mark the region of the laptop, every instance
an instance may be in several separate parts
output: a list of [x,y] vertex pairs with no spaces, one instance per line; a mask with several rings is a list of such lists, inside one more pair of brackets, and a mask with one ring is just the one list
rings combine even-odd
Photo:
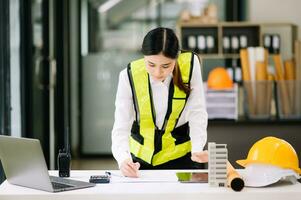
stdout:
[[49,176],[47,167],[39,140],[35,139],[22,138],[18,138],[10,136],[6,136],[0,135],[0,157],[5,174],[9,183],[30,188],[42,190],[50,192],[58,192],[71,190],[85,188],[95,186],[95,184],[86,182],[62,178],[53,176]]

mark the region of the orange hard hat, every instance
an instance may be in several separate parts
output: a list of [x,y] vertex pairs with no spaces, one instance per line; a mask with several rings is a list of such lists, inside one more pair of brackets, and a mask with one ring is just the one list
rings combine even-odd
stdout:
[[233,82],[228,73],[226,69],[222,67],[217,67],[210,71],[208,78],[207,85],[209,89],[220,90],[227,89],[231,89],[233,86]]

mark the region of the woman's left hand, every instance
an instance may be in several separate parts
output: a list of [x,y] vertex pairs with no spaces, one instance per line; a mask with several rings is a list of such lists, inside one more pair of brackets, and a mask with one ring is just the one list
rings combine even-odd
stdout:
[[207,163],[208,161],[208,152],[206,149],[205,151],[197,152],[192,153],[191,160],[199,163]]

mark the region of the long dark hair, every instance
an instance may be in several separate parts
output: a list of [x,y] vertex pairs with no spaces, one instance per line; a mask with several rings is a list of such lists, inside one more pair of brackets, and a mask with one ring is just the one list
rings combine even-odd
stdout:
[[[172,59],[177,59],[180,51],[179,42],[177,37],[172,29],[160,27],[152,30],[148,32],[144,38],[142,45],[142,53],[147,56],[150,55],[157,55],[161,53],[165,56]],[[174,85],[178,86],[180,90],[184,91],[188,96],[190,92],[190,90],[189,86],[184,84],[182,79],[180,70],[177,61],[176,64],[175,68],[173,72],[173,81]]]

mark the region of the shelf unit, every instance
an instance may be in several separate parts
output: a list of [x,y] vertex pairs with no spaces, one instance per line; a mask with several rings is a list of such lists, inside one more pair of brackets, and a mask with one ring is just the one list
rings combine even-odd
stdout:
[[[208,121],[208,140],[209,142],[213,141],[217,143],[224,143],[228,145],[229,161],[233,164],[235,168],[239,168],[240,166],[236,164],[236,160],[244,158],[247,156],[249,149],[255,142],[267,136],[273,136],[284,139],[292,145],[298,153],[299,159],[301,156],[301,149],[298,141],[301,140],[300,130],[301,126],[301,119],[289,120],[279,119],[275,114],[270,119],[260,120],[250,119],[245,117],[244,113],[240,113],[238,120],[213,119]],[[208,34],[208,30],[212,30],[216,36],[217,51],[209,54],[200,54],[200,56],[203,60],[208,59],[210,62],[214,59],[223,60],[240,59],[239,54],[228,54],[223,53],[223,47],[222,43],[224,34],[233,33],[237,34],[242,32],[247,34],[254,39],[252,45],[257,46],[263,46],[263,38],[264,34],[277,34],[281,37],[280,44],[280,51],[281,55],[284,59],[288,59],[294,57],[294,42],[297,38],[298,30],[296,25],[289,23],[260,23],[238,22],[225,22],[214,24],[202,24],[194,22],[178,22],[177,27],[177,33],[181,41],[182,47],[185,50],[185,41],[189,34],[204,34],[204,35]],[[241,86],[239,90],[240,97],[238,97],[239,105],[239,110],[243,111],[243,94]]]
[[[182,49],[193,50],[198,53],[197,47],[196,49],[188,49],[188,37],[192,36],[196,37],[200,35],[206,36],[210,35],[213,36],[215,46],[212,53],[199,53],[203,59],[236,59],[240,57],[238,53],[223,53],[223,37],[226,36],[230,37],[234,35],[237,36],[243,35],[247,37],[247,47],[254,46],[263,46],[263,36],[266,34],[276,34],[280,36],[280,52],[284,58],[290,58],[294,56],[294,42],[298,36],[298,28],[295,24],[289,23],[262,23],[240,22],[222,22],[214,24],[202,24],[195,22],[186,22],[177,22],[177,32],[181,41]],[[197,44],[197,38],[196,41]]]
[[[278,35],[280,38],[280,53],[283,59],[284,60],[294,58],[294,43],[298,36],[298,28],[295,24],[289,23],[262,23],[240,22],[221,22],[213,24],[202,24],[198,22],[194,21],[188,22],[190,21],[184,22],[179,21],[177,24],[177,33],[180,39],[181,43],[183,49],[190,50],[194,50],[204,60],[212,60],[216,59],[226,61],[230,64],[234,59],[239,68],[239,49],[234,53],[229,52],[225,53],[223,46],[223,40],[224,36],[231,38],[234,36],[240,37],[242,34],[246,37],[248,42],[246,47],[251,47],[264,46],[264,35]],[[197,48],[195,49],[188,49],[188,37],[195,37],[195,46],[198,47],[199,38],[200,34],[206,38],[209,35],[213,36],[214,40],[215,46],[213,51],[209,53],[199,53]],[[241,105],[243,100],[243,95],[239,95],[239,113],[238,117],[241,117],[245,112]],[[274,108],[272,117],[276,117],[277,114]],[[270,57],[269,63],[272,63],[272,57]],[[204,71],[209,70],[201,68]],[[205,80],[206,75],[202,78]],[[274,55],[272,52],[270,55]],[[267,121],[266,119],[261,121]]]

